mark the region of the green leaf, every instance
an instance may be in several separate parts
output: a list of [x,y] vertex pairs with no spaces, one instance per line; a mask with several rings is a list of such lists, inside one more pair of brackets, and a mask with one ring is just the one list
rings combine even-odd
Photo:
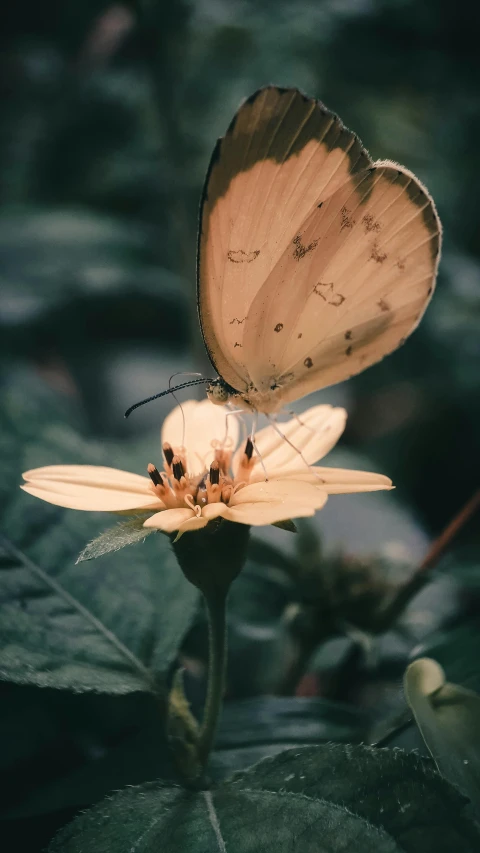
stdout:
[[[160,725],[158,707],[153,696],[145,694],[110,696],[88,693],[72,695],[65,691],[49,691],[4,684],[0,697],[2,710],[1,725],[14,735],[4,747],[0,771],[17,781],[9,784],[8,803],[3,799],[3,816],[18,818],[72,808],[87,808],[108,794],[124,786],[141,784],[145,779],[174,778],[174,771],[168,759],[164,734]],[[359,740],[363,737],[368,718],[360,711],[347,705],[316,699],[259,697],[251,700],[229,701],[224,706],[214,751],[209,764],[209,773],[216,782],[286,748],[332,740]],[[51,760],[47,768],[41,758],[47,749]],[[36,761],[41,765],[42,783],[38,783]]]
[[0,810],[2,819],[30,819],[35,816],[88,808],[123,786],[141,784],[147,779],[159,778],[177,781],[155,697],[144,693],[132,693],[121,696],[90,693],[75,694],[64,691],[22,687],[2,683],[1,688],[1,724],[8,735],[2,746],[1,774],[10,781],[3,797]]
[[362,739],[370,717],[363,711],[348,704],[317,698],[293,697],[270,697],[266,696],[226,703],[221,732],[221,748],[252,744],[285,743],[316,743],[320,740],[350,741]]
[[289,747],[296,747],[331,741],[358,742],[364,739],[369,721],[369,716],[359,709],[345,703],[332,702],[318,698],[268,697],[258,697],[239,701],[225,703],[215,748],[208,768],[216,780],[223,778],[237,770],[243,769],[264,758],[275,755]]
[[480,819],[480,696],[465,688],[446,682],[444,670],[436,661],[424,657],[412,663],[406,670],[404,682],[406,696],[426,744],[440,772],[443,776],[456,785],[470,798],[476,817]]
[[294,522],[290,519],[291,520],[286,520],[272,523],[272,526],[277,528],[283,530],[290,532],[295,533],[297,532],[297,528]]
[[472,620],[452,629],[444,629],[431,634],[427,640],[419,645],[413,650],[412,657],[416,659],[427,657],[434,658],[444,669],[449,680],[463,685],[475,690],[480,690],[480,670],[479,666],[480,648],[480,626],[477,620]]
[[142,527],[146,514],[141,516],[119,523],[115,526],[105,531],[89,543],[82,551],[78,557],[76,563],[84,562],[104,555],[108,553],[119,551],[126,546],[139,543],[145,540],[147,536],[156,530]]
[[256,850],[265,853],[301,853],[311,850],[320,853],[343,853],[351,848],[356,853],[400,853],[400,848],[384,833],[343,808],[297,794],[275,793],[264,791],[235,791],[224,787],[213,791],[190,793],[174,788],[163,788],[158,782],[122,791],[100,805],[78,817],[58,834],[49,848],[51,853],[82,853],[86,850],[100,850],[104,853],[152,853],[160,850],[164,853],[214,853],[251,853]]
[[136,566],[133,579],[131,567],[111,563],[102,570],[68,566],[53,577],[2,537],[0,554],[2,599],[0,609],[0,678],[17,683],[82,691],[89,690],[110,693],[123,693],[139,690],[156,692],[173,660],[196,607],[197,595],[184,579],[171,552],[164,552],[157,572],[149,573],[143,560]]
[[465,799],[432,769],[429,763],[421,760],[416,755],[394,750],[335,744],[327,744],[322,746],[287,750],[273,758],[264,760],[249,770],[236,774],[226,786],[238,790],[269,790],[299,793],[343,806],[372,824],[388,832],[406,853],[461,853],[474,853],[480,840],[473,825],[463,813]]
[[86,542],[108,526],[108,515],[61,509],[29,496],[19,489],[21,471],[35,466],[59,462],[117,465],[129,469],[128,449],[86,441],[56,415],[50,423],[48,419],[48,406],[13,392],[6,399],[0,417],[0,435],[6,461],[5,476],[0,485],[0,526],[10,537],[2,540],[0,563],[0,679],[44,687],[120,694],[133,691],[158,691],[195,616],[200,594],[183,578],[167,537],[153,536],[133,551],[125,550],[103,557],[102,562],[74,565],[75,558]]
[[[454,628],[444,628],[431,634],[428,639],[415,647],[411,654],[411,658],[433,657],[445,670],[448,680],[476,690],[480,690],[480,672],[478,663],[480,652],[480,628],[477,621],[471,621]],[[406,704],[403,709],[389,718],[379,721],[373,726],[368,738],[369,743],[375,744],[379,741],[381,745],[396,746],[410,750],[415,749],[429,754],[413,717],[411,709]]]

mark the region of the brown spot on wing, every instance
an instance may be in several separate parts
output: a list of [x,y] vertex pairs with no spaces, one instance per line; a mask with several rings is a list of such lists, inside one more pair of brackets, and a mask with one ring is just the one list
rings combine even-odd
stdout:
[[275,327],[274,326],[274,331],[278,333],[279,332],[284,328],[283,323],[277,323]]
[[352,330],[347,330],[345,333],[345,340],[351,340],[352,338]]
[[341,226],[340,230],[342,231],[346,228],[351,230],[355,224],[356,220],[351,216],[351,211],[345,205],[341,209]]
[[375,220],[374,216],[370,213],[366,213],[362,218],[362,222],[365,228],[365,233],[374,232],[378,233],[381,229],[381,223]]
[[322,282],[317,282],[313,288],[313,292],[320,297],[328,304],[334,307],[338,307],[345,301],[345,297],[337,291],[335,291],[333,282],[326,283]]
[[352,346],[350,344],[345,351],[345,354],[347,357],[351,355],[353,350]]
[[381,250],[377,241],[376,240],[373,244],[371,251],[370,258],[377,263],[382,263],[387,259],[387,254]]
[[297,339],[301,339],[303,334],[303,333],[300,332],[297,337]]
[[244,323],[246,319],[246,317],[245,317],[241,319],[235,317],[228,323],[231,325],[236,324],[240,325]]
[[396,265],[400,271],[404,271],[405,269],[406,263],[405,258],[399,258],[396,263]]
[[304,366],[308,368],[310,368],[313,366],[313,362],[311,358],[309,357],[307,357],[304,361]]
[[239,250],[228,250],[227,255],[228,259],[233,263],[250,263],[256,259],[260,255],[260,250],[255,250],[250,252],[246,252],[241,249]]
[[301,235],[297,235],[292,241],[295,247],[293,254],[294,259],[298,261],[302,259],[306,254],[314,250],[318,243],[318,239],[312,242],[307,246],[303,245],[301,241]]
[[377,303],[378,307],[382,310],[381,311],[385,312],[390,310],[390,306],[382,297]]

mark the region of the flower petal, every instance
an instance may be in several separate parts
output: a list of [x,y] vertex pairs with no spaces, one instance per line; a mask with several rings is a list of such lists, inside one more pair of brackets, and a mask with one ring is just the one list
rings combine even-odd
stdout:
[[189,532],[200,529],[204,527],[208,524],[208,520],[201,517],[195,516],[181,524],[178,530],[178,534],[174,541],[177,542],[181,537],[184,533]]
[[317,487],[305,482],[291,479],[271,480],[249,484],[236,492],[229,503],[230,507],[246,504],[256,504],[273,503],[278,504],[285,500],[290,504],[295,501],[304,506],[309,506],[313,510],[321,508],[325,502],[322,491]]
[[[239,428],[237,418],[233,416],[226,417],[228,413],[224,407],[213,404],[206,398],[201,402],[190,400],[177,407],[169,414],[164,422],[162,430],[162,443],[167,442],[174,448],[185,447],[187,452],[187,464],[188,472],[192,474],[201,473],[209,466],[214,457],[212,442],[220,444],[225,442],[225,448],[233,451],[237,445]],[[184,414],[185,421],[183,420],[182,409]]]
[[337,494],[374,491],[381,490],[390,490],[394,488],[390,479],[383,475],[370,472],[355,470],[314,466],[310,468],[284,471],[281,477],[299,480],[316,485],[329,494]]
[[119,512],[140,509],[157,509],[163,507],[162,501],[154,496],[149,478],[116,469],[99,466],[77,465],[56,465],[30,470],[22,474],[27,484],[20,486],[23,490],[52,504],[68,508],[89,511],[100,511]]
[[183,524],[196,517],[192,509],[186,508],[175,508],[161,511],[153,515],[144,522],[143,526],[147,528],[154,528],[162,531],[166,533],[171,533],[179,529]]
[[[298,417],[287,422],[277,424],[280,435],[273,426],[268,426],[256,435],[255,442],[269,476],[275,476],[289,469],[299,469],[303,463],[300,454],[310,466],[328,453],[336,444],[345,427],[346,419],[346,411],[342,408],[334,408],[328,405],[319,405],[311,408]],[[265,478],[262,465],[257,454],[251,477],[252,481]],[[239,463],[243,446],[235,455],[233,466],[235,472]]]
[[317,490],[317,498],[315,507],[312,503],[302,503],[298,500],[291,500],[285,499],[277,502],[273,501],[265,502],[247,502],[234,506],[228,507],[223,517],[230,521],[247,524],[254,526],[260,526],[294,518],[311,516],[327,502],[328,495]]
[[215,502],[207,505],[203,507],[202,512],[202,516],[209,521],[215,518],[220,516],[224,517],[226,512],[228,508],[226,504],[222,502]]

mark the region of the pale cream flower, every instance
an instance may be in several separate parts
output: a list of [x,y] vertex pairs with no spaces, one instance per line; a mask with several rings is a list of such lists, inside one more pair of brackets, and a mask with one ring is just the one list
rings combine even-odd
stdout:
[[80,465],[58,465],[35,469],[22,474],[27,484],[21,486],[26,492],[58,506],[81,510],[114,512],[123,514],[152,513],[144,522],[144,528],[155,528],[169,534],[178,531],[178,537],[187,531],[200,529],[216,518],[254,526],[276,523],[303,516],[311,516],[325,504],[329,494],[372,491],[392,488],[391,480],[384,476],[368,472],[311,466],[329,452],[337,442],[345,427],[346,413],[344,409],[321,405],[309,409],[300,417],[281,424],[279,428],[288,441],[281,437],[271,425],[257,433],[255,441],[260,456],[255,453],[249,438],[238,447],[239,425],[237,417],[205,400],[201,402],[187,401],[175,409],[165,420],[162,431],[163,463],[159,470],[150,462],[147,477],[107,467]]

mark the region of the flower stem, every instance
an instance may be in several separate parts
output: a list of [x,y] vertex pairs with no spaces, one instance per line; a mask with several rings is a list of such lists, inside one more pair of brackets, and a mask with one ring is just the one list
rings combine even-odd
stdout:
[[203,768],[206,764],[213,742],[222,705],[225,682],[227,655],[226,615],[226,602],[228,590],[223,588],[213,588],[204,592],[208,616],[209,634],[209,651],[207,695],[204,710],[203,719],[199,735],[198,746],[198,756]]

